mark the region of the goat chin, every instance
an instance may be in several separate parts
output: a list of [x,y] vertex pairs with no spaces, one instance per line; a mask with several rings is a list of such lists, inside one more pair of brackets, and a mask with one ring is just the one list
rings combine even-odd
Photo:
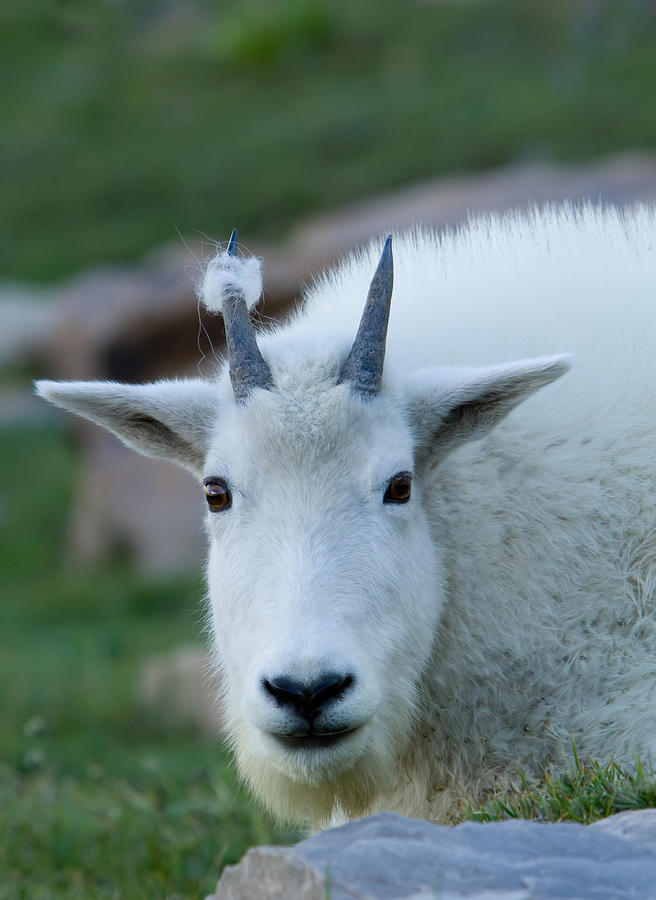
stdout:
[[371,751],[358,757],[317,761],[311,759],[297,760],[294,764],[280,765],[270,759],[263,760],[260,756],[252,757],[239,746],[237,753],[239,771],[254,792],[277,819],[307,826],[322,827],[334,822],[364,815],[371,809],[376,797],[393,783],[393,761]]

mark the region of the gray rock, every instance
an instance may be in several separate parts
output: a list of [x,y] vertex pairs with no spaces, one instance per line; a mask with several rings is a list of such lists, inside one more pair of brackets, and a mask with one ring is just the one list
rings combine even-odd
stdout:
[[441,826],[387,812],[319,833],[292,847],[261,847],[250,850],[238,865],[225,868],[213,900],[284,900],[355,900],[466,900],[651,900],[656,897],[656,809],[625,812],[589,826],[567,823],[549,824],[520,820],[486,824],[466,823],[455,827]]

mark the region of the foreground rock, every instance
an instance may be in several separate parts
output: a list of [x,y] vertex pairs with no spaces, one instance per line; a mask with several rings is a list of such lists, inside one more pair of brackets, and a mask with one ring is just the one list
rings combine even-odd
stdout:
[[239,864],[225,869],[212,900],[290,900],[416,900],[593,900],[656,899],[656,809],[622,813],[589,826],[568,823],[548,824],[519,820],[488,824],[466,823],[456,827],[438,826],[387,812],[320,833],[292,847],[263,847],[251,849]]

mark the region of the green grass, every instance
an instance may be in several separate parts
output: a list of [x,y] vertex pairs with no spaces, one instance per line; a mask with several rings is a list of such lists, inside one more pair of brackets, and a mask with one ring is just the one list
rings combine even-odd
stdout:
[[223,864],[236,861],[251,844],[289,839],[291,834],[277,831],[239,786],[232,765],[218,743],[167,726],[138,703],[137,688],[141,663],[147,656],[199,638],[202,590],[198,575],[158,583],[140,578],[125,565],[109,564],[93,572],[72,571],[62,562],[75,459],[74,449],[66,432],[50,428],[0,432],[0,865],[0,898],[106,898],[201,897],[213,887]]
[[[91,757],[84,770],[48,760],[48,740],[43,739],[46,749],[37,757],[35,748],[19,770],[0,764],[0,797],[3,839],[0,849],[0,894],[3,898],[100,897],[148,898],[157,897],[201,897],[213,888],[223,864],[237,861],[250,845],[275,840],[272,828],[239,797],[229,768],[216,749],[179,739],[171,747],[161,740],[150,747],[137,740],[129,751],[113,740],[104,746],[102,752]],[[54,757],[58,757],[58,740],[52,739]]]
[[3,189],[0,199],[0,271],[6,277],[52,280],[98,260],[126,260],[163,241],[177,240],[176,230],[224,238],[237,223],[245,240],[281,235],[299,215],[428,176],[533,158],[582,159],[628,148],[656,149],[656,12],[642,0],[551,0],[547,3],[506,0],[435,2],[376,0],[231,0],[216,5],[200,0],[181,5],[140,0],[124,5],[109,0],[26,0],[0,9],[0,79],[7,87],[0,100],[3,125],[0,149]]
[[563,774],[550,774],[545,770],[542,779],[529,781],[524,775],[520,785],[492,798],[480,809],[469,808],[466,817],[482,823],[512,818],[534,819],[546,822],[569,821],[587,824],[625,810],[656,807],[656,771],[653,766],[637,759],[633,770],[625,769],[614,761],[603,765],[596,761],[582,761],[573,746],[573,762]]

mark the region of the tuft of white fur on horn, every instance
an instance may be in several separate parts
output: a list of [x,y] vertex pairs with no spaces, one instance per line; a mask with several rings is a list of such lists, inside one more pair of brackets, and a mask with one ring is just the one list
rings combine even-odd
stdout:
[[237,295],[243,296],[249,310],[256,305],[262,294],[261,260],[255,257],[239,258],[222,249],[208,262],[196,291],[201,302],[210,312],[221,313],[226,300]]

